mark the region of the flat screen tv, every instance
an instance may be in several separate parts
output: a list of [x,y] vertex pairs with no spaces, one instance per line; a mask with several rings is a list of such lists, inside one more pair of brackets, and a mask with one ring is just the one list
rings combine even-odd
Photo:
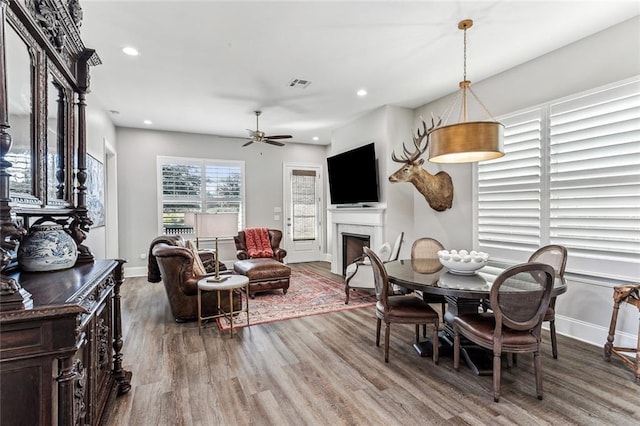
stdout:
[[372,202],[379,203],[378,176],[374,143],[365,145],[327,158],[328,177],[331,203],[335,205],[359,205]]

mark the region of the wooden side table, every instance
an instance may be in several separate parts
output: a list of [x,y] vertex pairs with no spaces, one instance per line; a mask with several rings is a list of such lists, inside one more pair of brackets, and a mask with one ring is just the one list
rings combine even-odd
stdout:
[[[617,319],[620,303],[628,303],[636,307],[640,310],[640,284],[629,284],[631,285],[615,286],[613,296],[614,304],[607,342],[604,346],[604,357],[606,361],[610,361],[611,355],[613,354],[620,358],[624,363],[634,371],[636,383],[640,384],[640,326],[639,329],[639,334],[636,348],[615,347],[613,344],[615,335]],[[625,353],[635,353],[635,362],[623,354]]]
[[[246,312],[247,318],[247,325],[249,325],[249,303],[248,299],[249,289],[249,280],[246,276],[240,275],[225,275],[223,281],[215,282],[212,277],[203,279],[198,282],[197,304],[198,312],[198,321],[199,335],[203,326],[201,321],[221,317],[227,317],[230,322],[230,334],[233,338],[233,316],[242,312]],[[204,317],[202,315],[202,300],[201,293],[204,291],[217,291],[218,309],[218,314]],[[233,306],[233,294],[235,289],[244,289],[246,304],[244,308],[234,311]],[[228,313],[221,305],[220,291],[229,291],[229,308]]]

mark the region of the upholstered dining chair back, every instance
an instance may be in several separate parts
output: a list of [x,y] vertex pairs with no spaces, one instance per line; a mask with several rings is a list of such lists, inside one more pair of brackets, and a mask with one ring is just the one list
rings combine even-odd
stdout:
[[[564,276],[567,260],[567,250],[564,246],[558,245],[547,245],[542,247],[541,247],[532,254],[529,259],[529,262],[539,262],[547,264],[553,267],[556,275],[562,277]],[[552,297],[547,310],[544,320],[549,322],[549,327],[552,349],[552,355],[555,360],[558,356],[557,340],[555,324],[555,314],[556,298]]]
[[396,238],[389,258],[389,261],[394,261],[398,260],[404,237],[404,232],[400,232]]
[[385,312],[388,310],[388,299],[390,288],[387,273],[383,263],[376,253],[368,247],[363,247],[364,254],[370,261],[373,274],[376,297],[378,302]]
[[542,322],[549,304],[551,291],[553,287],[555,278],[555,271],[550,265],[531,262],[510,268],[497,277],[492,285],[490,295],[491,304],[496,321],[496,328],[495,335],[500,333],[500,327],[504,326],[516,330],[530,330],[534,335],[539,337]]
[[[412,245],[411,256],[412,262],[421,259],[434,259],[439,262],[437,252],[444,249],[444,246],[436,239],[429,237],[423,237],[415,240]],[[423,296],[423,300],[428,303],[440,303],[442,316],[444,318],[446,307],[446,300],[444,296],[424,293]]]
[[528,262],[538,262],[550,265],[554,268],[556,275],[563,277],[565,271],[567,260],[567,250],[564,246],[558,245],[546,245],[535,251],[529,258]]
[[433,238],[427,237],[423,237],[415,240],[412,246],[411,255],[412,260],[413,259],[438,258],[437,251],[444,250],[444,246],[437,240]]

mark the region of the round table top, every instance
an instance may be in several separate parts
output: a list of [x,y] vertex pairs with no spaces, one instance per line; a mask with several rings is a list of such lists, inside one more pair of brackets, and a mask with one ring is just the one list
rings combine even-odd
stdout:
[[[454,274],[440,264],[438,259],[406,259],[385,263],[385,268],[390,282],[409,289],[418,290],[431,294],[445,295],[462,298],[475,299],[483,299],[489,296],[492,284],[496,277],[506,269],[514,265],[490,260],[485,266],[472,275],[462,275]],[[556,277],[552,294],[552,298],[567,291],[567,286],[564,278]]]
[[236,274],[231,274],[229,275],[220,275],[220,278],[224,280],[219,282],[212,281],[216,278],[212,277],[204,278],[198,281],[198,288],[205,291],[224,290],[228,290],[245,287],[248,284],[249,280],[247,276]]

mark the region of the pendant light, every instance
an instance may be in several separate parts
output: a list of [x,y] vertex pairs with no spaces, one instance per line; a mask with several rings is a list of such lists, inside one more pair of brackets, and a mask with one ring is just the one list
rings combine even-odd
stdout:
[[[503,157],[503,142],[504,126],[495,120],[488,110],[471,89],[471,82],[467,80],[466,69],[467,43],[466,32],[473,24],[473,20],[467,19],[458,23],[458,28],[464,31],[464,71],[463,80],[459,84],[460,89],[456,94],[451,106],[444,114],[444,124],[433,130],[430,135],[429,148],[429,161],[437,163],[464,163],[488,160]],[[493,121],[468,121],[468,96],[469,92]],[[460,123],[447,125],[446,122],[454,108],[460,102]]]

